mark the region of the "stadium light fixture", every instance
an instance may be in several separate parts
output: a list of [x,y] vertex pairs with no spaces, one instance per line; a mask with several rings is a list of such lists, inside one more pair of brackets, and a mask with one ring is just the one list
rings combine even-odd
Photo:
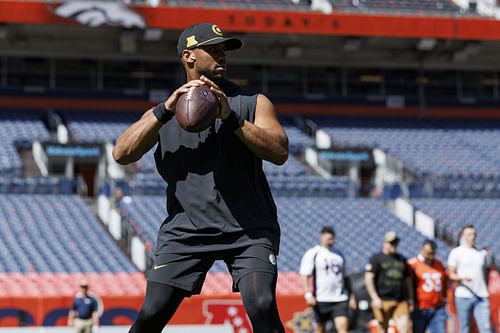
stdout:
[[163,36],[163,30],[159,29],[145,29],[143,37],[145,41],[147,41],[156,42],[161,40]]
[[2,39],[4,39],[2,40],[7,39],[8,35],[8,29],[6,25],[4,24],[0,24],[0,40]]
[[285,50],[285,55],[287,59],[297,59],[302,57],[303,51],[302,47],[298,46],[288,46]]
[[469,57],[478,53],[479,53],[481,47],[481,43],[479,42],[469,42],[465,44],[465,45],[462,49],[457,51],[453,53],[453,61],[456,63],[462,63],[466,62],[469,58]]
[[133,31],[123,31],[120,35],[120,52],[126,54],[132,54],[136,53],[137,50],[136,35]]
[[359,50],[361,46],[362,42],[363,41],[359,38],[346,38],[343,45],[343,50],[347,52],[353,52]]
[[420,51],[429,51],[433,50],[436,46],[437,44],[437,40],[433,38],[423,38],[419,40],[417,44],[417,49]]

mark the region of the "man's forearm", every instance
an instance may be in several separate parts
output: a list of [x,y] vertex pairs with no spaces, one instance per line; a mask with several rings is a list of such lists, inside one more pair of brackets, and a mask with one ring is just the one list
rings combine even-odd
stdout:
[[72,310],[70,310],[68,314],[68,325],[73,325],[74,320],[75,316],[75,312]]
[[305,294],[309,292],[310,292],[309,287],[309,276],[303,275],[301,277],[302,286]]
[[276,129],[266,129],[260,128],[246,120],[241,128],[234,132],[246,146],[258,157],[264,160],[266,160],[278,165],[285,163],[288,157],[288,139],[284,131]]
[[415,297],[414,296],[413,282],[411,278],[407,278],[406,280],[408,291],[408,297],[409,301],[414,302]]
[[118,138],[115,146],[113,150],[113,156],[116,161],[121,164],[128,164],[138,160],[155,144],[158,139],[158,132],[162,125],[153,113],[152,109],[143,114],[140,120],[135,123],[122,133]]
[[366,288],[371,299],[373,300],[379,298],[374,285],[373,278],[367,277],[369,278],[365,278],[365,282]]
[[456,268],[450,266],[448,269],[448,278],[449,280],[457,282],[461,282],[462,281],[462,277],[459,276],[456,271]]

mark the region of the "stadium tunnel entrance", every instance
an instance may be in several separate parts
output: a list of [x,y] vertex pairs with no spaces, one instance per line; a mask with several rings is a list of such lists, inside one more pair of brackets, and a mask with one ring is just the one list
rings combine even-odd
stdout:
[[97,190],[105,175],[105,167],[106,161],[105,148],[104,144],[98,142],[94,143],[63,143],[51,141],[39,142],[38,141],[33,144],[33,157],[39,168],[42,175],[47,176],[63,177],[67,179],[76,181],[76,191],[81,195],[91,197],[97,196]]

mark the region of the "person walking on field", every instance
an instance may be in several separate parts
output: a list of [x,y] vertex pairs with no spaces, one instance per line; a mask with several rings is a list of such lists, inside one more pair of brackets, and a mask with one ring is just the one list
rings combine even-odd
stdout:
[[[319,244],[312,248],[306,251],[301,261],[300,270],[306,303],[313,308],[316,321],[316,333],[324,333],[327,321],[333,320],[338,333],[347,333],[349,326],[349,306],[354,309],[356,306],[354,295],[350,290],[348,278],[345,275],[345,260],[343,254],[337,249],[333,247],[335,243],[336,236],[332,227],[323,227],[320,233]],[[314,289],[310,290],[311,279]]]
[[446,333],[446,322],[447,316],[445,306],[446,302],[447,280],[446,272],[443,264],[436,257],[437,244],[432,240],[425,240],[418,255],[408,261],[412,273],[415,291],[415,308],[412,314],[413,328],[413,333],[425,333],[427,329],[432,333]]
[[490,266],[488,252],[476,248],[476,231],[474,225],[466,225],[462,229],[459,235],[459,239],[460,245],[451,251],[448,258],[448,270],[450,280],[459,283],[454,292],[455,302],[461,333],[469,333],[471,317],[474,316],[478,328],[480,333],[492,333],[490,315],[489,294],[487,284],[487,278],[488,270]]
[[365,285],[370,296],[372,309],[375,318],[384,332],[387,330],[390,318],[394,318],[399,333],[405,333],[409,331],[409,315],[413,307],[414,301],[412,283],[408,266],[407,261],[401,254],[397,253],[397,248],[400,240],[395,231],[388,231],[384,236],[382,252],[372,256],[365,269]]

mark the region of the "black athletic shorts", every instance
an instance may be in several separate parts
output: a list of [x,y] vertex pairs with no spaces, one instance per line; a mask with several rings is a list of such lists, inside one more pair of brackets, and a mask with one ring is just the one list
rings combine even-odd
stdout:
[[174,254],[172,253],[156,255],[153,266],[149,272],[148,276],[148,280],[173,286],[187,291],[193,294],[199,294],[208,271],[213,264],[215,260],[224,260],[233,279],[233,290],[238,292],[238,284],[240,279],[247,274],[253,272],[267,272],[277,275],[277,262],[275,251],[269,246],[262,244],[257,244],[240,248],[201,253],[185,254]]
[[325,322],[333,319],[337,317],[348,316],[349,312],[348,301],[343,301],[341,302],[318,302],[313,308],[315,317],[317,322]]

